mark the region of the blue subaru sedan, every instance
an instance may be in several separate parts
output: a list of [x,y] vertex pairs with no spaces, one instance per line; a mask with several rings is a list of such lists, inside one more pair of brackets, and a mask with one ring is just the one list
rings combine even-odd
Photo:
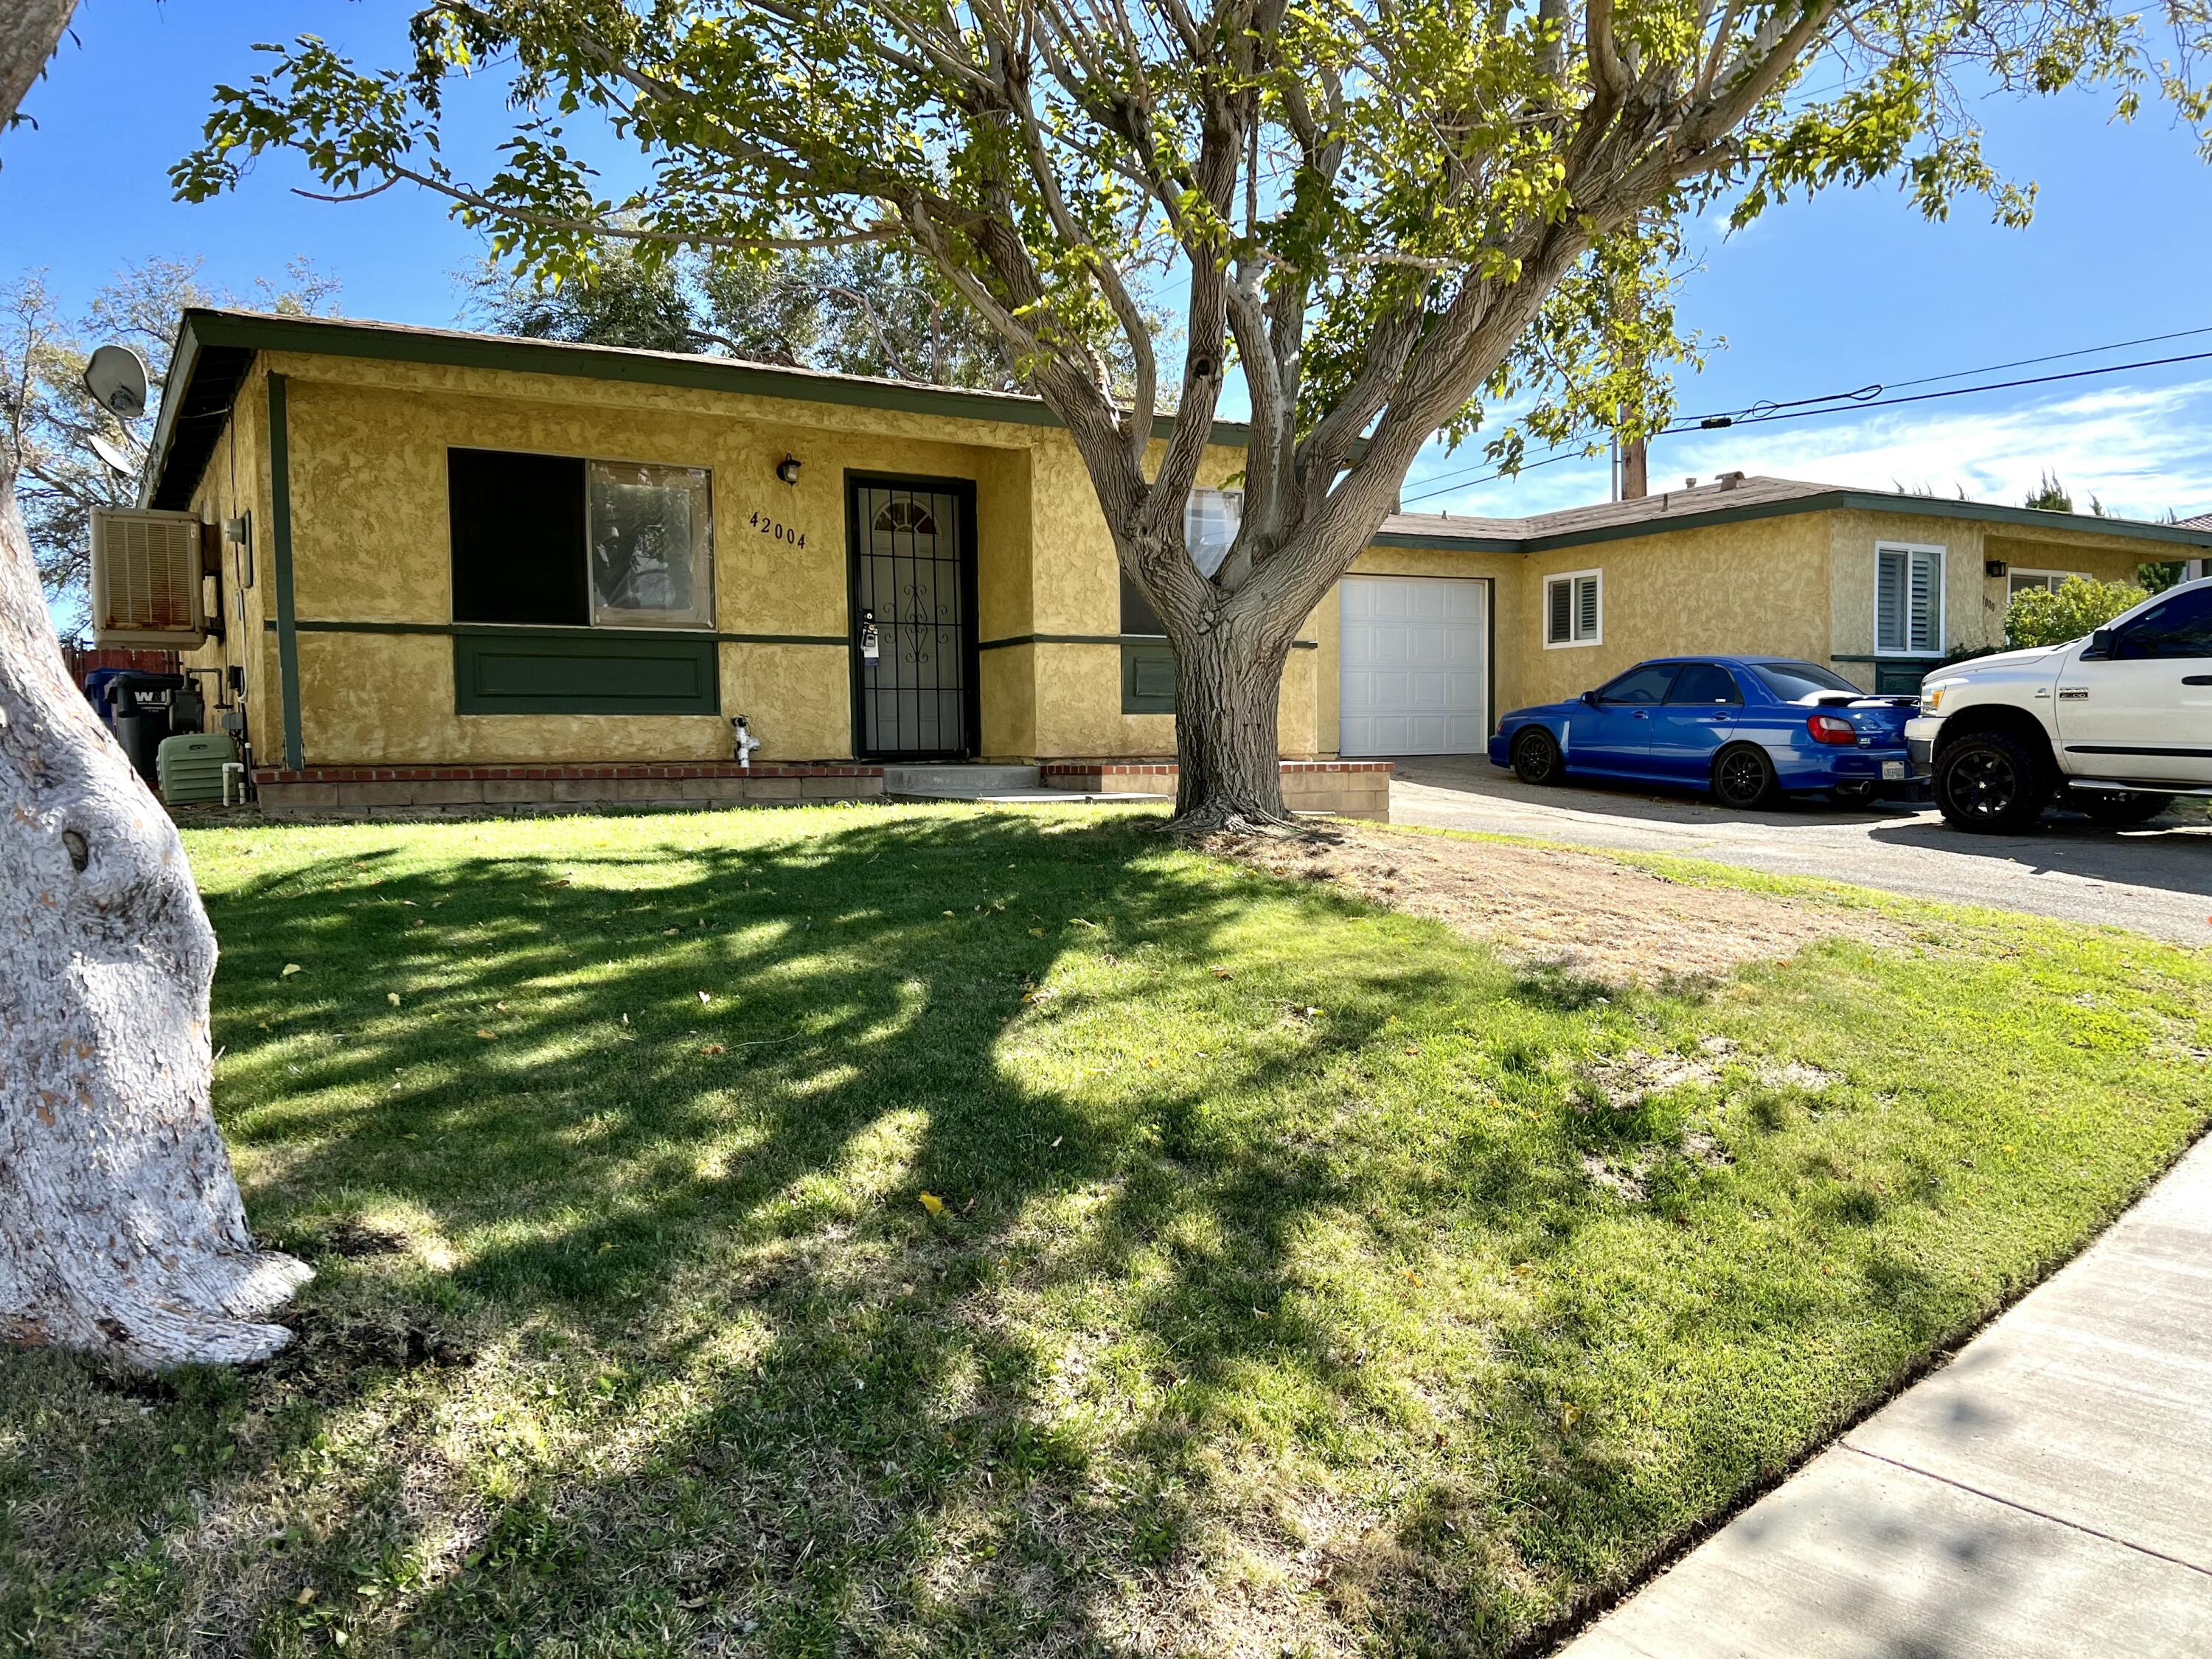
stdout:
[[1707,656],[1650,659],[1574,701],[1515,710],[1504,715],[1488,744],[1489,758],[1534,785],[1583,776],[1708,790],[1723,804],[1739,810],[1767,807],[1788,793],[1820,792],[1843,802],[1865,802],[1885,790],[1910,787],[1911,771],[1904,727],[1917,709],[1917,697],[1869,696],[1824,666],[1791,659]]

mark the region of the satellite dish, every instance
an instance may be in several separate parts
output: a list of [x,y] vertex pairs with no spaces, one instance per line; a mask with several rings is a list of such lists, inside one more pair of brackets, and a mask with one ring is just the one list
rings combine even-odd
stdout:
[[130,477],[136,470],[131,458],[118,446],[104,437],[95,434],[88,438],[89,447],[104,465],[118,477]]
[[149,382],[147,365],[135,350],[126,346],[113,343],[100,346],[91,355],[84,372],[84,383],[94,398],[112,412],[127,420],[143,416],[147,405]]

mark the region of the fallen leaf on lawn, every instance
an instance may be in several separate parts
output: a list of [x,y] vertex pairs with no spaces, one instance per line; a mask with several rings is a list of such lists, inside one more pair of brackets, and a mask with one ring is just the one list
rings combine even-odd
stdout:
[[487,1029],[478,1029],[475,1034],[478,1038],[488,1041],[495,1040],[495,1033]]
[[507,1012],[507,1005],[503,1001],[499,1001],[495,1004],[495,1010],[501,1012]]
[[283,967],[280,974],[280,978],[286,977],[304,971],[302,966],[295,963],[288,963]]
[[696,993],[699,1001],[703,1005],[709,1003],[711,1000],[710,994],[703,989]]
[[964,1215],[972,1214],[977,1201],[976,1198],[972,1196],[962,1207],[961,1213]]
[[630,1023],[629,1016],[625,1012],[621,1015],[620,1024],[626,1028]]
[[1058,1148],[1062,1143],[1064,1136],[1056,1136],[1050,1145],[1052,1148]]
[[387,1000],[390,1005],[395,1006],[400,1006],[403,1000],[398,992],[387,992]]
[[295,1605],[306,1606],[313,1602],[316,1597],[317,1592],[313,1587],[310,1586],[302,1589],[295,1599]]
[[671,927],[663,930],[664,936],[674,936],[680,933],[681,928],[675,927]]
[[921,1203],[927,1213],[933,1216],[942,1214],[946,1207],[943,1200],[930,1193],[924,1191],[919,1194]]
[[1425,1282],[1419,1273],[1408,1268],[1404,1273],[1409,1283],[1417,1287],[1424,1286]]
[[1041,939],[1046,937],[1046,930],[1041,927],[1030,929],[1031,935]]
[[727,1053],[725,1045],[719,1043],[710,1043],[703,1046],[700,1051],[703,1055],[718,1056]]
[[1562,1427],[1565,1429],[1572,1429],[1583,1413],[1579,1407],[1572,1403],[1562,1404],[1559,1415]]
[[1210,969],[1215,978],[1226,981],[1231,979],[1235,976],[1231,970],[1223,966],[1216,965]]
[[399,902],[404,905],[412,908],[420,908],[416,901],[404,899]]
[[1098,930],[1101,925],[1079,916],[1072,919],[1072,924],[1093,930]]

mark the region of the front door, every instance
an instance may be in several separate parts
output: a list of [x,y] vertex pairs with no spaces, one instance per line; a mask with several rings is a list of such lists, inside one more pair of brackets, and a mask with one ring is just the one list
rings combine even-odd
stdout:
[[963,481],[848,475],[856,750],[864,757],[888,759],[966,759],[976,752],[975,486]]
[[2212,784],[2212,587],[2195,587],[2176,594],[2111,629],[2107,654],[2099,655],[2079,647],[2064,660],[2055,685],[2056,717],[2070,771],[2121,781]]

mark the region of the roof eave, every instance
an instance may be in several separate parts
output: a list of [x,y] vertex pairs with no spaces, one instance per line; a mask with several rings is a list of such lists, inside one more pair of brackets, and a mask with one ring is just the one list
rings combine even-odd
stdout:
[[[1065,423],[1039,398],[1026,394],[1000,393],[833,374],[707,357],[306,318],[289,318],[195,307],[182,313],[171,374],[147,474],[144,498],[151,499],[167,468],[175,434],[175,412],[205,351],[218,348],[417,362],[702,390],[823,404],[891,410],[955,418],[1062,428]],[[1249,435],[1245,423],[1216,421],[1210,440],[1217,447],[1243,447]],[[1164,439],[1174,432],[1174,416],[1155,417],[1154,435]]]
[[1862,511],[1887,515],[1955,518],[2043,531],[2057,530],[2203,550],[2212,549],[2212,530],[2136,520],[1838,488],[1796,496],[1715,507],[1698,511],[1562,532],[1513,538],[1433,532],[1379,532],[1368,544],[1381,547],[1525,555],[1732,523],[1816,512]]

